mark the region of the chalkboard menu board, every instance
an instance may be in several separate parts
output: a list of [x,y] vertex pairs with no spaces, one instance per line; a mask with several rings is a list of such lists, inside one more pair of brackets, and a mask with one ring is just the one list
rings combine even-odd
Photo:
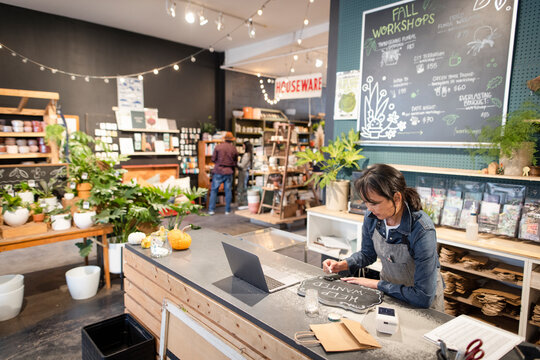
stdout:
[[48,182],[51,178],[56,177],[63,178],[67,172],[68,164],[37,164],[35,165],[8,165],[0,166],[0,186],[9,185],[15,185],[23,182],[27,182],[33,179],[38,184],[40,180],[44,180]]
[[475,141],[469,131],[478,133],[488,118],[504,115],[506,111],[517,5],[517,0],[416,0],[396,3],[364,12],[361,60],[361,91],[358,129],[361,133],[362,144],[370,145],[387,144],[415,146],[420,144],[431,146],[465,146]]

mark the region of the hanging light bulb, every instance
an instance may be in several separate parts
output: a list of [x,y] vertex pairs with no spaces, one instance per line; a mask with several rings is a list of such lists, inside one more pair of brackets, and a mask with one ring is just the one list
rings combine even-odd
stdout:
[[259,73],[257,73],[257,77],[259,77],[260,79],[261,75],[260,73]]
[[108,84],[109,83],[109,79],[107,77],[106,79],[105,77],[104,82]]
[[71,80],[75,80],[77,78],[73,75],[71,75]]
[[138,75],[138,80],[141,80],[142,82],[143,78],[143,75],[139,74],[141,75]]
[[167,14],[173,18],[175,18],[176,14],[176,2],[173,0],[167,0],[165,1],[166,5],[166,8]]
[[315,64],[315,65],[317,68],[322,67],[323,63],[324,62],[320,59],[316,59]]
[[248,21],[248,34],[250,38],[255,38],[255,30],[252,19],[250,18]]
[[[260,84],[263,84],[263,80],[261,79],[259,80]],[[259,74],[258,73],[258,75],[259,75]]]
[[207,24],[208,23],[208,19],[206,18],[204,14],[204,10],[202,8],[199,13],[199,22],[200,26],[203,26]]
[[89,76],[86,76],[85,79],[86,82],[89,82],[90,80]]
[[159,70],[158,69],[154,69],[153,72],[156,76],[159,72]]
[[196,58],[193,56],[191,56],[191,62],[194,63],[196,62]]
[[27,58],[23,58],[22,61],[23,63],[27,63],[28,59]]
[[306,27],[309,23],[309,20],[307,18],[303,20],[305,21],[303,22],[305,26],[306,24]]
[[45,70],[44,66],[40,66],[40,70],[43,71]]
[[295,71],[294,67],[293,69],[292,67],[290,70],[291,73],[294,73]]
[[314,3],[314,0],[309,0],[310,3]]
[[179,65],[178,64],[174,64],[173,69],[176,71],[180,70],[179,69]]
[[224,26],[224,24],[223,13],[220,12],[216,21],[215,21],[218,32],[219,31],[223,30]]
[[3,47],[2,43],[1,45],[0,43],[0,49],[4,48]]
[[215,50],[212,45],[211,47],[210,45],[209,50],[212,54]]
[[303,39],[299,38],[297,40],[298,45],[301,45],[302,44],[302,40]]
[[57,73],[57,69],[51,69],[51,71],[54,75],[55,74]]
[[264,87],[264,85],[261,84],[260,87],[262,90]]
[[230,41],[232,41],[232,36],[229,34],[227,34],[227,39]]
[[296,62],[298,60],[298,56],[296,53],[293,57],[293,58]]
[[185,17],[185,21],[189,23],[189,24],[193,24],[195,21],[195,15],[191,7],[189,2],[187,6],[186,5]]
[[258,10],[257,13],[259,16],[262,16],[263,13],[263,9],[262,8]]

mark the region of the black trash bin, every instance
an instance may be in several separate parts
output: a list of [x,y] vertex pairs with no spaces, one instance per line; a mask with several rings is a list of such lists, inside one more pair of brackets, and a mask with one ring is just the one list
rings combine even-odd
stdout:
[[82,328],[82,360],[155,360],[155,337],[150,333],[129,314],[123,314]]

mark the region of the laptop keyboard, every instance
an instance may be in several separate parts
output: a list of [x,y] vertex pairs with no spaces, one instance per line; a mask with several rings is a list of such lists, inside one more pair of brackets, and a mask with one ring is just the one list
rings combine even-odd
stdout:
[[271,277],[264,275],[269,290],[272,290],[281,286],[285,285],[285,284]]

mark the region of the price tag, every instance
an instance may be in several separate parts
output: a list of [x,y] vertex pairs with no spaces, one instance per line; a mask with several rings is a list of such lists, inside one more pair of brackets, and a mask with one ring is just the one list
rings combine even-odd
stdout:
[[36,181],[32,179],[33,180],[28,180],[28,185],[31,187],[36,187]]
[[88,210],[90,207],[90,205],[88,201],[84,201],[82,205],[83,209]]
[[4,188],[7,192],[8,191],[12,190],[12,184],[6,184],[5,186],[4,184]]
[[15,195],[14,191],[10,189],[10,190],[7,191],[7,192],[10,196],[14,197]]
[[88,174],[86,173],[82,173],[81,175],[81,179],[84,180],[88,179]]
[[70,183],[69,185],[70,189],[74,190],[72,189],[76,189],[76,183],[74,182],[70,182]]

